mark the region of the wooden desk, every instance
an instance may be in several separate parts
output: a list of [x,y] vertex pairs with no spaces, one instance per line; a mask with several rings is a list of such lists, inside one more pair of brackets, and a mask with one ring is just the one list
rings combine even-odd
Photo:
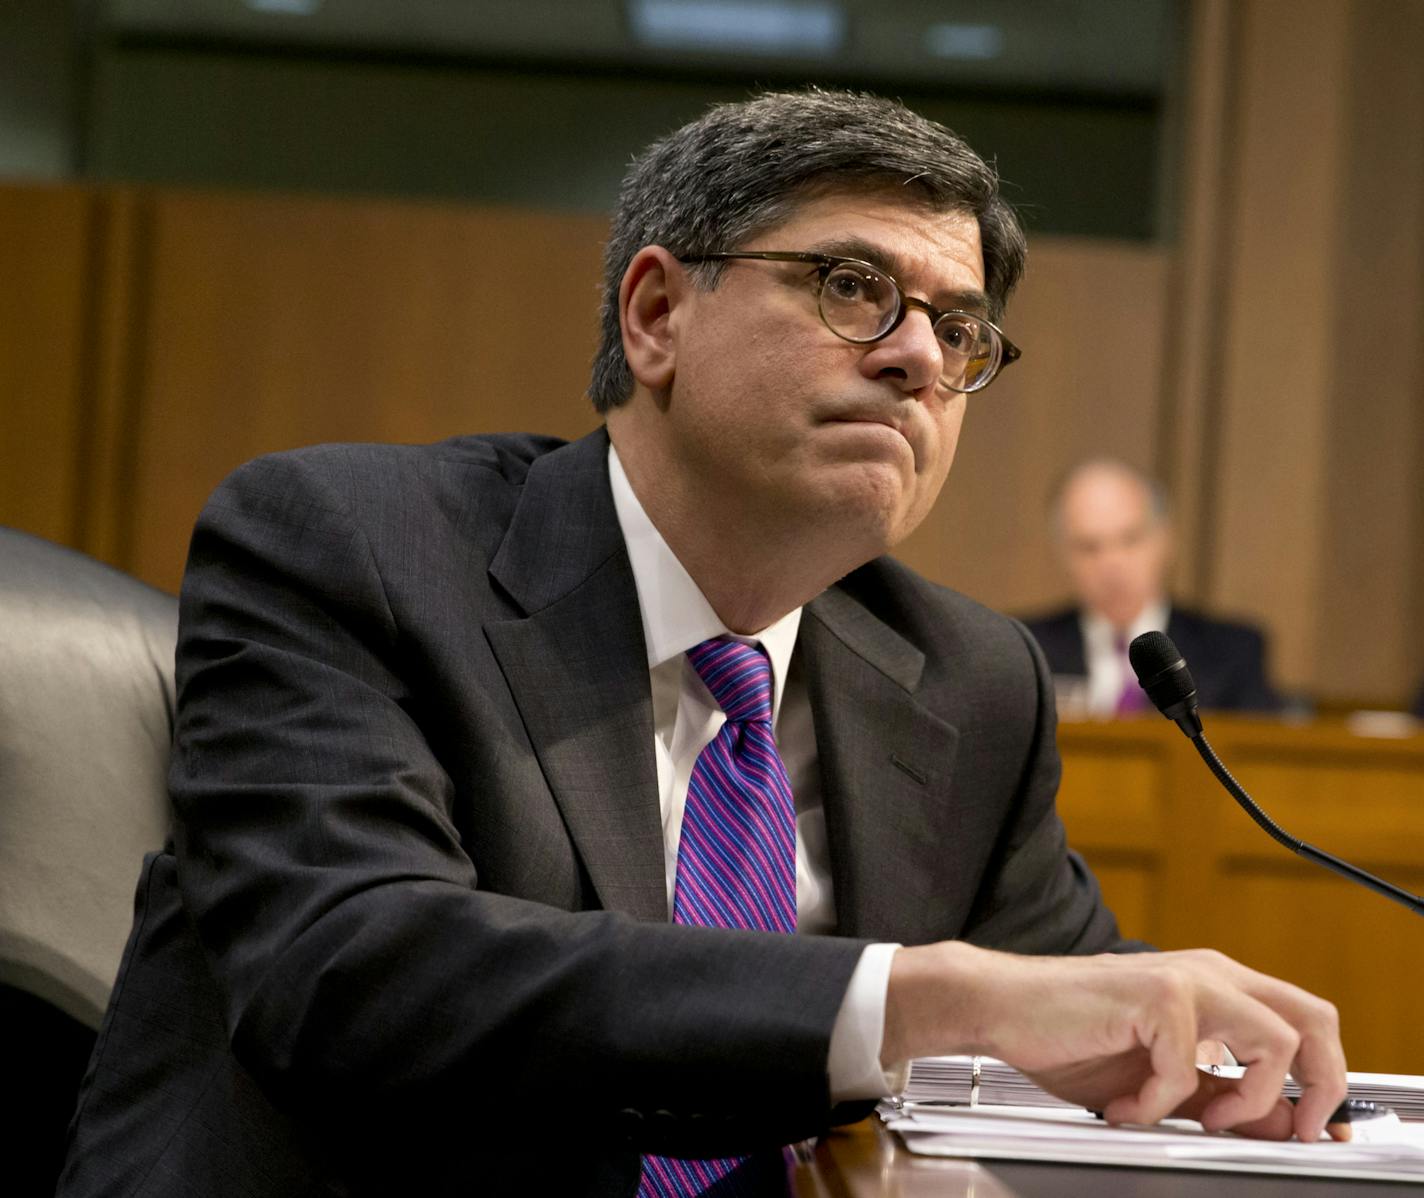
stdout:
[[837,1131],[819,1141],[812,1162],[796,1169],[795,1198],[1071,1198],[1083,1194],[1102,1198],[1301,1198],[1382,1198],[1387,1194],[1420,1193],[1420,1187],[1407,1183],[1358,1182],[1183,1171],[1001,1162],[980,1163],[914,1156],[873,1118]]
[[[1155,715],[1119,722],[1064,722],[1058,732],[1064,772],[1059,804],[1071,841],[1095,870],[1125,933],[1167,948],[1209,946],[1329,998],[1339,1007],[1349,1064],[1355,1070],[1424,1073],[1424,918],[1293,855],[1262,832],[1213,778],[1193,746],[1171,723]],[[1208,740],[1243,786],[1286,831],[1417,894],[1424,892],[1424,734],[1389,740],[1354,735],[1341,720],[1294,724],[1211,714],[1205,717]]]

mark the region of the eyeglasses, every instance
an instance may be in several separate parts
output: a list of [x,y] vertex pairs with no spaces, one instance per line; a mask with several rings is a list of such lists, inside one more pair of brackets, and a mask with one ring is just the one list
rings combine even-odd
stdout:
[[907,294],[893,277],[868,263],[855,259],[809,252],[750,251],[709,253],[678,258],[684,263],[746,259],[809,263],[818,267],[818,305],[821,318],[829,330],[846,341],[859,344],[873,343],[890,335],[903,321],[910,308],[927,313],[942,351],[943,367],[940,384],[959,393],[977,392],[988,386],[1003,367],[1021,358],[1021,352],[993,322],[978,314],[957,310],[943,310]]

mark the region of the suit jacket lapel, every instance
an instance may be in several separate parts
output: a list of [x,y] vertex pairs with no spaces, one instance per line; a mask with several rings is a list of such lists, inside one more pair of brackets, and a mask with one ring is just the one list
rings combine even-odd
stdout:
[[609,490],[606,434],[602,430],[536,460],[530,469],[520,503],[491,566],[491,574],[525,612],[525,617],[487,624],[485,634],[507,680],[548,783],[603,907],[650,920],[668,919],[648,669],[635,585]]
[[922,653],[844,592],[833,587],[805,608],[800,643],[815,723],[839,934],[915,941],[940,935],[935,917],[955,897],[945,894],[944,856],[955,852],[953,806],[948,797],[958,744],[959,732],[913,697],[925,663]]

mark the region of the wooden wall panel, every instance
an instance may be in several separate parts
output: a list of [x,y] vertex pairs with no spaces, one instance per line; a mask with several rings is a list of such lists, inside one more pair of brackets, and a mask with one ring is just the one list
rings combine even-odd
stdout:
[[1330,701],[1402,702],[1424,670],[1424,649],[1407,630],[1419,616],[1424,520],[1424,411],[1419,402],[1424,381],[1424,132],[1424,13],[1413,0],[1250,0],[1230,8],[1227,78],[1218,81],[1231,100],[1217,148],[1224,172],[1212,238],[1188,248],[1213,262],[1222,312],[1212,442],[1200,459],[1210,506],[1202,527],[1199,593],[1218,607],[1255,615],[1271,626],[1280,680]]
[[142,411],[142,321],[146,309],[148,208],[142,193],[126,188],[104,188],[97,193],[101,249],[86,284],[93,296],[94,319],[89,332],[86,398],[87,426],[81,484],[81,518],[76,547],[121,568],[129,568],[132,525],[132,482],[141,449],[138,434]]
[[1157,884],[1161,865],[1153,855],[1111,849],[1097,848],[1092,851],[1092,867],[1106,901],[1117,919],[1122,936],[1151,943],[1156,942],[1150,930],[1161,923],[1161,887]]
[[1345,4],[1312,4],[1313,19],[1302,20],[1298,4],[1258,0],[1243,7],[1240,101],[1237,109],[1233,220],[1223,249],[1231,265],[1222,301],[1227,315],[1221,357],[1225,393],[1212,478],[1219,492],[1210,574],[1210,598],[1231,610],[1271,619],[1274,655],[1281,680],[1296,687],[1310,684],[1313,604],[1323,563],[1324,457],[1336,314],[1333,300],[1336,181],[1345,164],[1342,149],[1343,116],[1338,102],[1345,80],[1349,27]]
[[1156,465],[1171,494],[1177,543],[1172,572],[1173,592],[1186,603],[1206,602],[1206,567],[1213,557],[1216,493],[1209,480],[1216,451],[1222,382],[1219,349],[1230,325],[1222,301],[1229,264],[1220,251],[1228,221],[1228,198],[1232,193],[1232,158],[1222,148],[1230,142],[1237,103],[1236,87],[1239,46],[1231,0],[1196,0],[1188,7],[1188,48],[1184,64],[1185,87],[1177,99],[1181,124],[1176,243],[1170,256],[1162,390],[1163,408]]
[[458,433],[517,429],[576,435],[594,426],[594,414],[583,394],[593,350],[602,220],[428,205],[193,193],[152,193],[139,367],[142,411],[131,489],[124,499],[131,524],[127,567],[160,586],[176,587],[191,525],[211,488],[234,466],[262,452],[330,440],[428,441]]
[[1349,85],[1344,101],[1348,125],[1346,169],[1340,182],[1340,225],[1335,244],[1334,333],[1340,346],[1331,387],[1325,476],[1324,557],[1311,628],[1313,687],[1346,698],[1413,693],[1424,679],[1424,642],[1409,633],[1424,612],[1424,596],[1409,565],[1424,568],[1424,336],[1424,43],[1424,4],[1382,4],[1372,0],[1352,6]]
[[73,545],[81,518],[80,465],[84,439],[90,310],[88,286],[97,236],[94,194],[80,186],[0,185],[0,522]]

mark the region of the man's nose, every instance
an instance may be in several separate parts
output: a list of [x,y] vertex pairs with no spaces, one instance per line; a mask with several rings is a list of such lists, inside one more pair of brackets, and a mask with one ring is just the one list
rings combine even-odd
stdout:
[[905,394],[914,395],[938,384],[944,368],[942,348],[927,313],[912,309],[887,337],[870,345],[861,360],[861,371],[868,377],[893,381]]

